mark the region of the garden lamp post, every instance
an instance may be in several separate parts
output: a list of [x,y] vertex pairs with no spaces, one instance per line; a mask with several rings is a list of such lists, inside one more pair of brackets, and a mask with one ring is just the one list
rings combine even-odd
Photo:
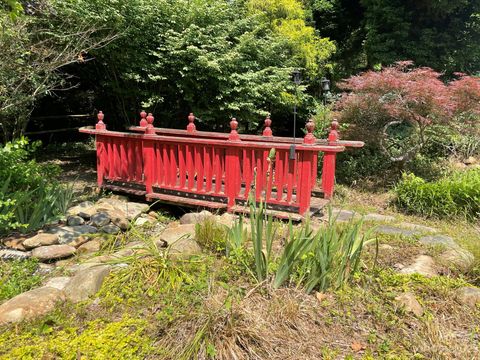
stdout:
[[324,77],[321,79],[321,83],[322,93],[324,101],[324,105],[326,105],[326,103],[327,97],[330,92],[330,80],[329,80],[325,77]]
[[296,126],[297,104],[298,86],[301,82],[300,72],[299,69],[294,69],[292,74],[293,76],[293,81],[295,85],[295,97],[294,101],[293,118],[293,143],[290,147],[289,159],[293,161],[296,157],[295,151],[296,131]]

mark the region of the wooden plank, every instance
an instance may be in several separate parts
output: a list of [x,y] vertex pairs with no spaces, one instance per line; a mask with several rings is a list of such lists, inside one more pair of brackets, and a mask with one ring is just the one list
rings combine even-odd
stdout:
[[226,209],[228,204],[223,203],[204,200],[188,198],[186,197],[171,195],[155,193],[147,193],[146,195],[147,199],[157,199],[161,201],[169,203],[187,205],[185,206],[205,207],[215,209]]

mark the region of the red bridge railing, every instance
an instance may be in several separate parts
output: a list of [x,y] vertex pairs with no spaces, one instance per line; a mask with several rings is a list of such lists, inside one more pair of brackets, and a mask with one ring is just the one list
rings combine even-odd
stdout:
[[[313,136],[314,124],[310,120],[306,126],[307,132],[304,138],[295,143],[294,156],[290,156],[292,143],[290,139],[271,136],[270,121],[266,121],[264,136],[242,135],[237,133],[238,122],[234,119],[230,120],[230,134],[224,134],[196,131],[193,114],[190,115],[187,130],[178,130],[155,128],[153,124],[154,119],[151,114],[141,113],[140,127],[130,128],[136,132],[129,133],[108,131],[103,121],[104,115],[100,111],[96,128],[81,128],[82,132],[96,135],[98,186],[143,195],[150,199],[159,199],[163,201],[216,208],[225,208],[231,211],[241,211],[252,191],[257,201],[263,198],[271,208],[303,215],[313,207],[320,207],[333,195],[336,153],[344,151],[346,145],[338,140],[338,123],[334,122],[328,139],[320,142]],[[316,185],[318,152],[324,152],[321,189],[325,198],[312,203],[312,191]],[[269,159],[270,149],[275,149],[274,158]],[[350,142],[350,146],[360,146]]]

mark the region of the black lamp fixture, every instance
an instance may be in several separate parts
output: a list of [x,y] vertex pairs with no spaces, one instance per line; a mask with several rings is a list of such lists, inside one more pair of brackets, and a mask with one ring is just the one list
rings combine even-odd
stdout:
[[330,90],[330,80],[329,80],[325,77],[324,76],[321,80],[322,91],[325,92],[329,92]]
[[295,137],[296,129],[296,118],[297,112],[296,105],[298,93],[298,85],[300,85],[301,81],[301,74],[299,69],[295,68],[292,73],[293,79],[293,81],[295,85],[295,95],[293,116],[294,114],[293,121],[294,119],[293,128],[293,143],[290,147],[289,158],[290,160],[294,160],[296,157],[295,149],[296,135]]

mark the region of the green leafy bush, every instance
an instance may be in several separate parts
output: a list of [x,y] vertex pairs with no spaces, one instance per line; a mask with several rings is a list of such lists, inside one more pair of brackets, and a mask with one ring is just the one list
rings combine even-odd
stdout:
[[480,217],[480,169],[472,169],[464,172],[457,172],[446,176],[437,181],[428,182],[412,174],[404,174],[402,179],[395,188],[396,199],[395,200],[396,205],[407,212],[427,216],[443,217],[458,216],[463,216],[469,218],[476,218]]
[[72,199],[73,191],[71,187],[61,185],[55,178],[59,171],[59,166],[39,164],[33,159],[33,155],[40,145],[39,141],[31,144],[26,138],[21,138],[17,141],[5,143],[0,149],[0,234],[16,229],[29,231],[37,228],[65,213]]

